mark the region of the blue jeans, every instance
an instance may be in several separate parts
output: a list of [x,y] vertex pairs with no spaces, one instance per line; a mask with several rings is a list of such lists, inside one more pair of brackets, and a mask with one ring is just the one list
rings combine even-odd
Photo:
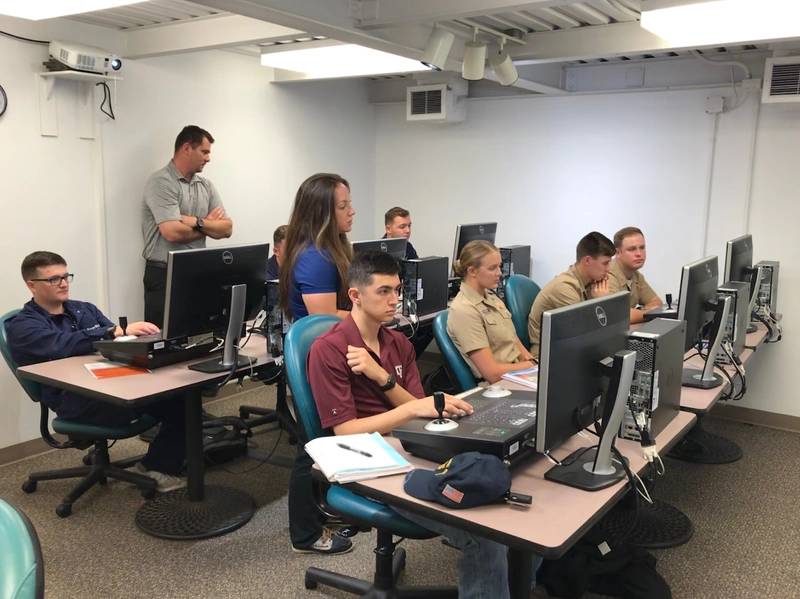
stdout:
[[422,526],[447,538],[449,543],[462,551],[458,561],[458,583],[460,599],[509,599],[507,546],[443,523],[393,506],[394,510],[404,517]]

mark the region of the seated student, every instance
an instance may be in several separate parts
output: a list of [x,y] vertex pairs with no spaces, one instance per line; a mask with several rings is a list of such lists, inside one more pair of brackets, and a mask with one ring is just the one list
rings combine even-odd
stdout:
[[[281,308],[293,321],[311,314],[333,314],[345,318],[348,314],[346,276],[353,250],[346,234],[351,230],[355,211],[352,206],[348,181],[336,174],[319,173],[311,176],[302,183],[297,192],[288,227],[280,276],[280,296]],[[312,473],[313,459],[304,451],[302,439],[297,444],[297,451],[290,478],[288,498],[289,527],[292,550],[298,553],[340,554],[352,550],[352,542],[324,527],[325,521],[315,499]]]
[[504,373],[533,366],[532,356],[517,337],[510,313],[501,299],[493,292],[498,286],[501,274],[501,257],[498,249],[488,241],[476,240],[468,243],[464,246],[454,267],[455,273],[462,278],[461,286],[449,309],[447,331],[456,346],[469,365],[474,375],[491,383],[498,382]]
[[[400,288],[399,266],[391,256],[381,253],[365,253],[355,257],[350,267],[348,293],[353,305],[351,315],[313,342],[308,359],[308,375],[322,425],[337,434],[377,432],[385,434],[397,426],[416,417],[433,418],[437,416],[431,397],[424,397],[412,347],[403,334],[381,327],[382,323],[392,319]],[[459,576],[459,598],[503,598],[509,596],[507,569],[507,546],[439,522],[398,510],[403,516],[447,537],[450,543],[462,551],[458,564]],[[466,402],[446,395],[446,413],[450,415],[470,414],[473,408]]]
[[274,230],[273,237],[273,255],[268,259],[267,266],[267,280],[274,280],[279,279],[280,267],[283,262],[285,241],[287,229],[287,225],[281,225]]
[[[123,334],[122,329],[114,324],[93,304],[69,299],[69,284],[73,277],[67,270],[67,263],[60,255],[45,251],[37,251],[26,256],[21,265],[22,277],[33,296],[19,313],[5,323],[11,354],[16,363],[21,366],[68,357],[94,353],[93,342],[102,339],[112,339]],[[159,432],[148,448],[148,452],[137,466],[139,472],[156,479],[158,491],[165,492],[185,486],[185,480],[180,477],[185,457],[185,439],[183,402],[178,398],[156,402],[143,408],[129,409],[67,391],[42,385],[41,401],[60,417],[77,420],[83,423],[110,426],[119,425],[129,422],[138,415],[145,413],[161,421]],[[125,333],[136,335],[156,334],[160,329],[149,322],[135,322],[128,325]]]
[[635,227],[625,227],[617,232],[614,236],[614,243],[616,250],[616,255],[612,262],[609,277],[609,292],[630,291],[630,323],[636,323],[644,322],[644,312],[662,306],[662,300],[649,285],[640,271],[646,260],[646,248],[645,241],[642,231]]
[[417,259],[418,255],[410,240],[412,224],[409,211],[401,207],[393,207],[385,213],[385,233],[382,238],[405,238],[407,242],[405,254],[405,260]]
[[576,249],[576,262],[570,268],[553,279],[538,294],[529,313],[528,330],[531,342],[531,353],[538,358],[540,341],[542,312],[578,303],[590,299],[604,296],[610,294],[608,278],[611,261],[616,252],[612,242],[600,232],[591,232],[583,237],[579,242]]

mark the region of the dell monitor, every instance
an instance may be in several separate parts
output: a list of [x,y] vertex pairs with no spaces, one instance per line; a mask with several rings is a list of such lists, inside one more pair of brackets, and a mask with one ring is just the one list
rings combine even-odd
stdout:
[[705,367],[701,370],[684,367],[683,386],[697,387],[706,389],[718,386],[722,383],[721,377],[713,372],[714,358],[718,353],[724,331],[722,323],[727,322],[731,300],[730,296],[718,297],[718,263],[717,256],[702,259],[686,265],[682,269],[678,314],[678,319],[686,321],[685,351],[702,347],[703,340],[708,338],[709,344]]
[[225,346],[222,359],[218,358],[190,367],[205,372],[222,372],[234,368],[236,364],[247,366],[249,359],[235,357],[243,321],[254,318],[263,303],[266,276],[265,265],[268,258],[269,244],[253,244],[248,245],[180,250],[169,252],[167,266],[167,281],[163,338],[188,337],[191,341],[225,336]]
[[579,450],[546,473],[547,479],[587,490],[598,490],[614,484],[626,476],[622,465],[611,458],[612,446],[626,408],[636,360],[636,352],[627,349],[630,321],[629,292],[619,293],[544,312],[542,316],[538,383],[536,451],[546,454],[589,425],[596,422],[602,412],[601,439],[597,448]]
[[[726,245],[726,254],[724,276],[723,281],[738,281],[750,283],[749,316],[755,311],[758,294],[761,284],[762,273],[760,268],[753,266],[753,246],[752,235],[747,234],[728,241]],[[748,333],[756,330],[755,324],[748,327]]]
[[398,261],[404,260],[406,254],[407,238],[385,238],[373,240],[354,242],[352,245],[354,254],[373,252],[381,252],[390,254]]
[[455,265],[465,245],[471,241],[480,240],[488,241],[494,245],[497,228],[497,222],[492,223],[478,223],[457,225],[455,239],[453,261],[451,264]]

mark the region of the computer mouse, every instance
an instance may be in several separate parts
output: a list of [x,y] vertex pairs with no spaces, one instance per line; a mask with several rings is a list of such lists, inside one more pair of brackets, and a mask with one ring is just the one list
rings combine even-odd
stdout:
[[490,385],[482,394],[482,396],[488,398],[500,398],[505,397],[511,395],[511,391],[508,390],[498,385]]

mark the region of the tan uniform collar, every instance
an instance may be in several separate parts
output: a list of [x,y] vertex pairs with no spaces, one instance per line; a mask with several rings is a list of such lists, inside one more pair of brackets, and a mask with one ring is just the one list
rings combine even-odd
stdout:
[[472,305],[476,305],[488,300],[488,294],[485,296],[480,294],[470,286],[463,281],[460,286],[460,291],[463,295],[465,300]]
[[569,269],[569,271],[579,282],[584,290],[587,290],[591,284],[591,282],[588,283],[584,280],[579,271],[576,264],[573,264]]

